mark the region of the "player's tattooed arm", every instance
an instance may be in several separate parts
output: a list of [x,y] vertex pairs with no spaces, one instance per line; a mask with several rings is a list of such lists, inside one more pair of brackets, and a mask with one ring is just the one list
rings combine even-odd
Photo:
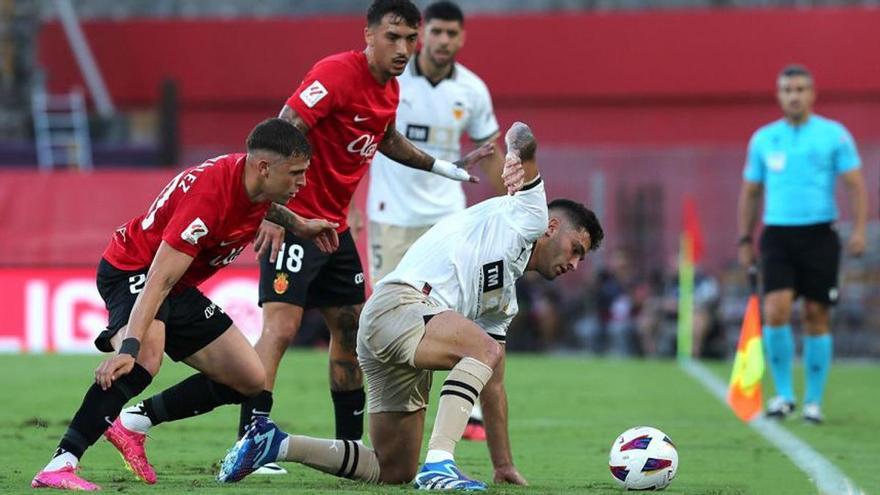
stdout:
[[458,181],[479,183],[479,179],[468,172],[470,168],[492,154],[494,149],[491,143],[486,143],[454,163],[432,157],[418,148],[396,130],[393,121],[379,146],[379,151],[395,161],[409,167],[427,171]]
[[278,117],[291,123],[299,129],[302,133],[308,133],[309,127],[304,121],[297,113],[297,112],[288,105],[284,105]]
[[419,149],[395,129],[392,124],[389,124],[389,128],[379,146],[379,151],[393,160],[406,166],[426,171],[430,171],[435,160],[432,156]]
[[537,141],[529,126],[521,122],[515,122],[506,133],[505,140],[509,153],[511,152],[516,153],[523,162],[530,161],[534,161],[537,148]]
[[265,220],[281,226],[298,236],[307,239],[313,240],[321,251],[327,253],[335,251],[339,244],[338,236],[335,229],[340,225],[323,219],[306,219],[298,215],[282,205],[273,202],[266,214]]

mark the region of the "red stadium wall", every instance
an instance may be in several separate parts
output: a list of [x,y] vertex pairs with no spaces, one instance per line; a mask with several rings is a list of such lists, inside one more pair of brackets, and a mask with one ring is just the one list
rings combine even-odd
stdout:
[[[503,123],[519,118],[530,120],[545,141],[572,144],[601,143],[743,143],[754,128],[778,114],[772,99],[774,75],[782,65],[797,60],[815,70],[820,92],[819,110],[847,123],[859,141],[880,139],[880,127],[873,125],[880,108],[880,67],[872,57],[880,48],[880,9],[844,8],[838,9],[720,10],[634,13],[485,16],[468,19],[468,40],[461,59],[485,79],[492,91]],[[183,145],[188,149],[238,147],[253,123],[276,112],[313,62],[330,53],[363,47],[362,21],[358,16],[272,20],[145,20],[85,23],[84,28],[115,101],[122,107],[153,106],[163,77],[178,80],[181,88]],[[58,24],[46,24],[40,34],[40,60],[49,73],[50,88],[57,90],[83,84]]]
[[[773,97],[775,74],[782,65],[797,60],[815,71],[819,92],[818,111],[846,123],[862,148],[871,192],[871,212],[876,211],[877,161],[880,157],[880,66],[875,60],[880,44],[880,9],[845,9],[731,10],[474,17],[467,21],[468,39],[461,60],[483,77],[491,89],[502,126],[520,118],[532,124],[542,143],[542,161],[550,195],[567,195],[589,202],[602,212],[612,246],[640,242],[631,225],[658,223],[655,265],[676,249],[682,196],[690,193],[697,199],[706,233],[708,263],[716,267],[733,257],[736,195],[746,140],[757,127],[779,116]],[[351,17],[270,20],[145,20],[85,23],[84,28],[117,106],[129,109],[155,106],[161,80],[173,77],[180,86],[183,165],[196,163],[209,156],[241,149],[245,135],[257,121],[275,114],[313,62],[330,53],[363,47],[362,19]],[[112,228],[147,206],[172,173],[123,174],[3,175],[0,190],[0,233],[20,232],[22,243],[0,243],[0,264],[94,263]],[[40,31],[40,58],[53,91],[83,84],[59,25],[50,23]],[[632,204],[649,200],[658,188],[663,201],[643,219],[625,219]],[[21,191],[50,191],[28,202]],[[488,193],[482,185],[470,197],[476,199]]]

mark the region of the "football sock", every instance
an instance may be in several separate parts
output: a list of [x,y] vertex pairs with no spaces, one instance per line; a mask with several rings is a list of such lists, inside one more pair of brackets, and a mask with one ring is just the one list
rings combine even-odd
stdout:
[[777,327],[764,326],[765,347],[776,389],[776,394],[794,403],[795,399],[793,388],[793,372],[794,342],[790,325],[785,325]]
[[127,374],[117,378],[107,390],[102,390],[99,384],[93,383],[85,395],[82,403],[59,444],[55,457],[68,453],[79,459],[88,448],[95,443],[116,418],[126,402],[143,391],[152,382],[152,377],[148,371],[136,362],[133,369]]
[[288,435],[279,448],[279,460],[294,461],[311,467],[326,473],[341,477],[374,483],[378,481],[380,472],[378,461],[374,451],[360,443],[352,440],[340,440],[318,439],[304,436]]
[[206,413],[221,405],[241,403],[246,397],[230,387],[211,380],[203,374],[198,373],[159,393],[143,402],[144,409],[153,426],[164,422],[178,420]]
[[351,391],[331,391],[331,394],[334,406],[336,430],[336,437],[340,439],[355,440],[360,440],[363,434],[363,426],[366,396],[363,388],[359,388]]
[[59,447],[53,455],[53,457],[43,470],[46,471],[55,471],[63,468],[68,465],[75,468],[78,464],[78,458],[71,453],[63,450]]
[[453,367],[449,373],[441,388],[438,409],[429,443],[429,455],[431,450],[439,450],[454,455],[455,445],[461,438],[474,405],[482,389],[491,377],[493,372],[489,366],[471,357],[466,357]]
[[129,407],[122,410],[119,417],[121,423],[127,430],[143,434],[146,434],[151,427],[154,426],[147,413],[144,402],[140,402],[134,406]]
[[264,390],[255,396],[247,398],[241,405],[240,412],[240,417],[238,434],[238,438],[243,437],[246,429],[255,417],[261,416],[268,417],[274,403],[273,392]]
[[824,390],[832,360],[833,352],[833,342],[831,334],[804,336],[804,364],[806,379],[805,403],[821,405]]

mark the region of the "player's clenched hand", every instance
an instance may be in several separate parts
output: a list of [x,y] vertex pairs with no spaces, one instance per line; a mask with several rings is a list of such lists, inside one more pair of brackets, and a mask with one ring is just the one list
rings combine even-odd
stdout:
[[267,250],[269,250],[269,262],[274,263],[284,241],[284,228],[274,223],[264,220],[260,226],[254,244],[254,248],[257,260],[264,255]]
[[513,465],[497,468],[494,471],[494,483],[498,484],[505,483],[527,486],[528,484],[527,480],[521,475]]
[[738,246],[738,259],[740,266],[744,268],[748,268],[752,266],[755,262],[756,255],[755,254],[754,248],[751,243],[745,243]]
[[339,240],[335,229],[340,225],[321,219],[303,219],[295,234],[300,237],[313,240],[319,249],[325,253],[330,253],[335,251],[339,245]]
[[509,152],[506,156],[504,165],[501,177],[509,195],[512,195],[521,189],[524,183],[524,171],[521,160],[518,154],[513,152]]
[[95,382],[104,390],[109,389],[114,381],[120,377],[126,375],[132,370],[135,363],[135,358],[129,354],[126,353],[122,354],[118,354],[102,362],[95,372]]
[[865,232],[863,231],[854,230],[851,234],[848,241],[848,251],[852,256],[857,257],[861,256],[864,253],[866,244]]

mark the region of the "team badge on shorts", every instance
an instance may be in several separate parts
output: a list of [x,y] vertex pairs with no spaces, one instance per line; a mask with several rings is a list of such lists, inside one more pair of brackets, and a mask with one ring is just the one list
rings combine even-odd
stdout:
[[282,272],[278,272],[275,279],[274,278],[273,287],[274,291],[279,295],[285,293],[289,287],[288,274]]

